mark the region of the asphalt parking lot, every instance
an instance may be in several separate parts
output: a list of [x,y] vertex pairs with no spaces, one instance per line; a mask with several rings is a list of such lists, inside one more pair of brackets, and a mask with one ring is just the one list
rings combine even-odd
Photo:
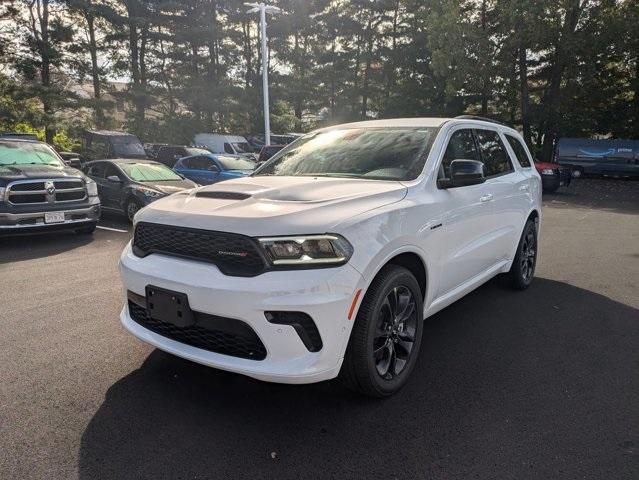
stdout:
[[134,339],[120,327],[118,316],[122,302],[116,261],[130,235],[127,223],[119,217],[107,216],[92,238],[65,234],[0,239],[0,479],[203,478],[395,478],[462,479],[540,478],[637,479],[639,470],[639,181],[582,180],[546,199],[536,282],[526,292],[512,292],[495,279],[427,321],[420,360],[409,385],[397,395],[384,401],[361,398],[332,381],[303,387],[269,384],[203,367],[158,351]]

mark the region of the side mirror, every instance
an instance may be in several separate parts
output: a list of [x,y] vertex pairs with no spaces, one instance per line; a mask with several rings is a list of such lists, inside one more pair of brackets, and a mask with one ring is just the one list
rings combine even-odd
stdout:
[[82,168],[82,164],[80,158],[75,157],[77,158],[71,158],[63,160],[65,164],[69,166],[77,169],[81,169]]
[[116,175],[112,175],[105,178],[110,182],[117,183],[121,183],[121,179]]
[[450,178],[440,179],[437,182],[438,187],[446,189],[480,184],[486,181],[483,170],[484,165],[481,161],[458,159],[452,161],[450,167]]

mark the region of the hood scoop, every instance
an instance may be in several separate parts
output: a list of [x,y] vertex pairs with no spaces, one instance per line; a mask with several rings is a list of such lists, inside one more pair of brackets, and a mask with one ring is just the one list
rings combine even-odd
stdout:
[[199,191],[195,193],[195,197],[202,198],[220,199],[227,200],[243,200],[251,197],[251,195],[246,193],[225,191]]

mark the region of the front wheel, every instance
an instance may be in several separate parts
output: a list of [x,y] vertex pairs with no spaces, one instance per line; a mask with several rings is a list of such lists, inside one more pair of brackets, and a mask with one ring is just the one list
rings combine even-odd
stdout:
[[392,395],[405,385],[416,362],[420,349],[423,324],[423,303],[421,289],[413,274],[405,268],[395,265],[388,265],[382,269],[370,286],[363,300],[357,315],[341,371],[340,376],[347,387],[360,393],[376,397],[384,397]]
[[536,265],[537,253],[537,231],[534,219],[529,219],[526,223],[520,240],[514,260],[509,273],[511,284],[514,288],[522,290],[527,288],[532,282]]
[[125,208],[125,212],[128,220],[132,223],[135,215],[140,208],[142,208],[139,202],[132,198],[127,201]]

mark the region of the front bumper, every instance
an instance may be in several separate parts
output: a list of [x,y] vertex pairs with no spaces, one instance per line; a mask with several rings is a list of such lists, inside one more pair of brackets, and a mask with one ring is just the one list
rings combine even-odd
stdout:
[[[79,208],[53,208],[46,211],[0,212],[0,233],[15,233],[42,230],[69,229],[79,228],[86,224],[99,221],[101,208],[97,196],[94,202],[93,200],[90,205]],[[63,212],[65,215],[65,221],[56,223],[47,224],[44,219],[46,213],[52,212]]]
[[[347,316],[357,288],[364,288],[364,281],[361,275],[348,264],[337,268],[270,272],[254,277],[235,277],[222,274],[214,265],[156,254],[141,259],[133,254],[129,243],[123,252],[120,261],[120,269],[125,290],[144,297],[146,285],[150,285],[186,294],[192,310],[206,314],[241,320],[253,329],[266,348],[266,357],[262,360],[234,357],[194,347],[157,334],[133,320],[126,303],[121,313],[121,322],[127,330],[142,340],[172,354],[209,366],[246,375],[260,380],[284,383],[311,383],[334,378],[339,372],[353,323]],[[292,326],[269,323],[265,316],[265,311],[304,312],[312,318],[322,339],[322,349],[316,352],[310,352]]]

